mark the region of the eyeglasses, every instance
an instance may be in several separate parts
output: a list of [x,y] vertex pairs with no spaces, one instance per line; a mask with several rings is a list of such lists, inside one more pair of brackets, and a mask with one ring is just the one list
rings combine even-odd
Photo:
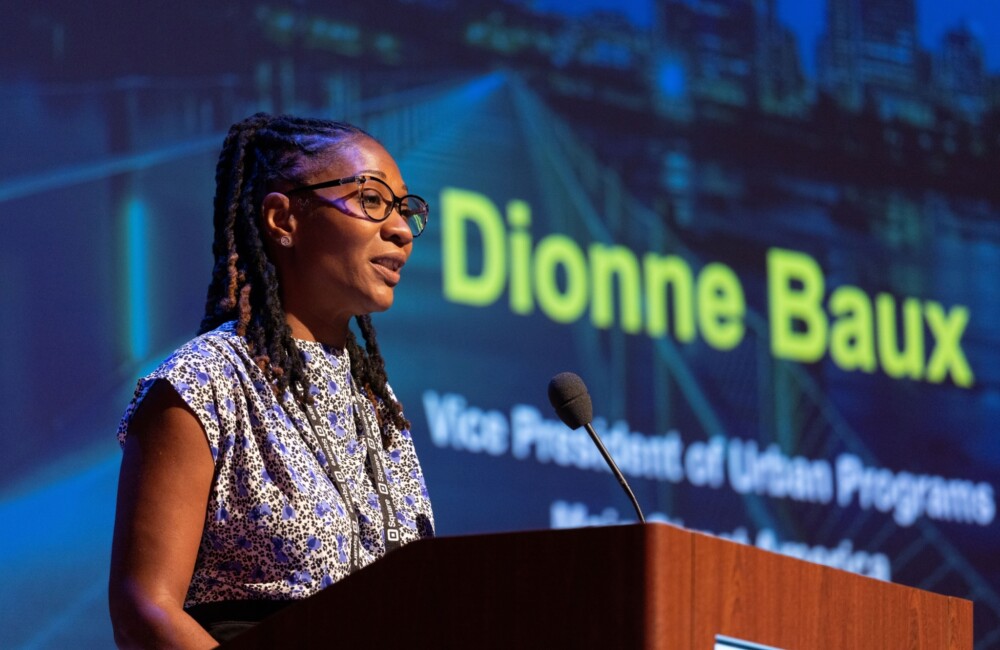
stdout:
[[420,236],[426,226],[430,207],[423,198],[411,193],[398,198],[386,183],[377,177],[366,175],[357,175],[349,177],[298,187],[286,192],[286,195],[344,185],[357,184],[357,192],[338,199],[330,199],[317,195],[320,200],[333,206],[350,216],[366,218],[375,222],[385,221],[395,208],[405,220],[414,237]]

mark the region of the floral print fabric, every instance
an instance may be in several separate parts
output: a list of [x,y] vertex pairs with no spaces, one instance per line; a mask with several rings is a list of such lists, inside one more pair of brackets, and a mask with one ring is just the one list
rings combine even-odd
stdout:
[[[119,442],[124,445],[132,415],[151,385],[160,378],[169,382],[194,413],[205,430],[216,467],[195,569],[184,606],[223,600],[274,600],[303,598],[347,576],[353,563],[364,567],[385,553],[384,528],[378,498],[371,478],[364,432],[355,425],[354,408],[360,408],[375,432],[379,430],[370,401],[352,399],[350,361],[346,351],[315,342],[295,341],[305,362],[313,399],[310,418],[290,395],[279,401],[231,322],[186,343],[151,374],[141,379],[119,427]],[[388,449],[379,448],[403,543],[433,535],[433,516],[425,484],[409,431],[397,431],[385,417],[393,442]],[[331,451],[345,476],[350,498],[345,501],[328,476],[328,464],[321,447]],[[317,444],[316,436],[324,436],[324,445]]]

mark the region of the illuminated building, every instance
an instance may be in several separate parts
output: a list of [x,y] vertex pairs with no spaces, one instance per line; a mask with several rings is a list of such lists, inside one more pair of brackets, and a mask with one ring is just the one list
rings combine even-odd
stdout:
[[915,0],[827,0],[827,31],[820,41],[819,58],[820,87],[835,98],[840,105],[850,110],[859,111],[867,104],[884,120],[898,117],[914,124],[928,124],[932,118],[929,103],[921,94],[921,54],[917,45]]
[[978,122],[987,107],[986,98],[986,79],[982,44],[966,26],[961,26],[947,32],[942,39],[940,50],[935,59],[933,69],[934,83],[939,102],[972,122]]

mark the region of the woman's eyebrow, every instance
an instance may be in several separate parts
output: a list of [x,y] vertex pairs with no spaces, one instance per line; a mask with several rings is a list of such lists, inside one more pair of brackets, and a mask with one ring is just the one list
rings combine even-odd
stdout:
[[[384,172],[377,170],[362,170],[358,172],[357,171],[356,175],[373,175],[378,177],[384,180],[387,180],[387,176]],[[403,183],[402,188],[404,192],[409,192],[408,187]]]

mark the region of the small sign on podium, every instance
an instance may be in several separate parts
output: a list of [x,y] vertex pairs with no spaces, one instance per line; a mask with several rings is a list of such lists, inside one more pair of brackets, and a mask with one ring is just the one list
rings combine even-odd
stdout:
[[764,645],[731,637],[720,635],[716,635],[715,640],[714,650],[783,650],[777,647]]

